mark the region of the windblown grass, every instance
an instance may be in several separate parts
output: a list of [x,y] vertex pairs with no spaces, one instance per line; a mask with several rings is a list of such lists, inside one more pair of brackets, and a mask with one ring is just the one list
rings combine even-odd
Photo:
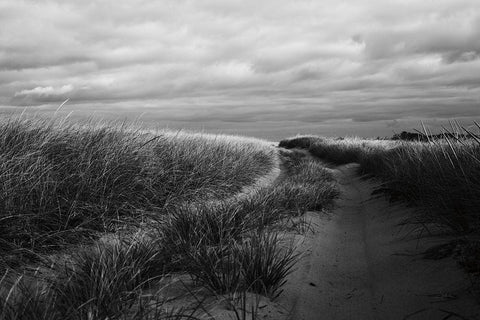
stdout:
[[[252,292],[274,298],[281,294],[281,288],[298,258],[291,244],[278,235],[288,221],[310,210],[322,210],[330,206],[337,193],[332,177],[320,164],[295,153],[282,153],[285,172],[272,186],[264,187],[245,197],[234,196],[273,168],[278,158],[277,151],[265,142],[246,138],[163,132],[150,133],[111,125],[92,125],[81,127],[59,123],[12,120],[0,125],[0,155],[5,161],[0,165],[1,197],[0,251],[4,263],[11,266],[29,251],[42,262],[33,274],[29,268],[7,271],[0,282],[0,319],[89,319],[196,319],[202,300],[197,306],[179,309],[167,307],[158,289],[163,280],[174,274],[186,274],[191,276],[195,284],[208,288],[212,293],[240,295]],[[89,237],[98,239],[89,243],[81,241]]]
[[80,319],[91,317],[101,319],[114,318],[124,314],[129,310],[133,308],[142,290],[151,286],[154,282],[158,282],[165,273],[165,265],[162,254],[162,247],[155,241],[148,241],[140,239],[129,243],[115,241],[111,243],[100,243],[91,248],[85,249],[75,253],[69,257],[69,261],[62,265],[55,266],[55,278],[52,288],[56,297],[56,311],[61,314]]
[[162,251],[157,242],[140,240],[129,243],[115,242],[107,244],[103,243],[73,254],[63,264],[55,262],[49,267],[39,268],[33,275],[26,273],[20,275],[13,272],[6,272],[0,283],[0,319],[11,320],[48,320],[133,319],[143,320],[158,319],[197,319],[192,316],[196,308],[188,312],[182,308],[169,310],[163,307],[165,300],[154,294],[146,294],[150,288],[155,288],[155,284],[159,282],[165,274]]
[[466,132],[474,138],[470,139],[455,139],[455,134],[447,131],[444,139],[421,142],[405,142],[378,140],[366,140],[350,138],[341,140],[317,137],[299,137],[282,141],[281,146],[306,148],[314,155],[337,164],[343,164],[351,162],[359,162],[362,173],[381,179],[384,183],[383,189],[394,199],[403,200],[422,209],[423,213],[418,222],[425,226],[432,223],[445,227],[459,234],[480,233],[480,141],[479,136],[471,132]]
[[297,216],[303,215],[307,211],[319,211],[329,208],[333,204],[333,200],[339,195],[332,175],[320,162],[306,158],[304,154],[293,152],[290,153],[282,151],[281,155],[283,160],[286,174],[283,180],[271,189],[259,194],[257,202],[262,203],[263,207],[270,208],[276,208],[287,214]]
[[10,261],[18,255],[30,253],[34,257],[35,252],[61,248],[65,244],[74,243],[84,236],[90,236],[94,232],[113,232],[120,221],[140,221],[145,214],[163,214],[165,209],[187,201],[192,202],[228,197],[254,181],[258,176],[271,169],[275,161],[275,150],[266,143],[260,140],[196,134],[164,132],[148,133],[122,125],[109,124],[105,125],[92,124],[80,127],[64,123],[33,120],[10,119],[0,125],[0,255]]
[[277,234],[265,232],[253,234],[245,241],[240,244],[238,254],[246,286],[249,291],[275,298],[281,294],[281,288],[286,282],[286,278],[291,271],[298,258],[298,254],[296,254],[292,246],[280,247],[281,242]]
[[193,275],[203,284],[218,294],[247,290],[275,298],[297,259],[291,246],[287,245],[276,235],[275,230],[282,229],[291,216],[297,217],[309,210],[320,210],[330,207],[338,194],[332,176],[317,162],[305,159],[303,154],[287,153],[282,156],[286,168],[286,175],[272,187],[263,189],[248,198],[233,202],[224,202],[216,205],[202,204],[177,208],[166,216],[169,218],[161,223],[158,231],[167,248],[171,248],[170,253],[176,271],[185,271]]

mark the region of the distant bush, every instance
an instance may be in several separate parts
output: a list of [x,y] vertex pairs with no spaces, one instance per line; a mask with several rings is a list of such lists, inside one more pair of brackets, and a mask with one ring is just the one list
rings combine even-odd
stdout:
[[296,148],[300,148],[307,149],[311,146],[312,140],[312,138],[317,138],[319,137],[307,136],[299,136],[301,137],[296,137],[291,139],[287,139],[280,141],[279,146],[280,147],[288,149]]
[[445,132],[438,134],[429,134],[418,132],[411,132],[403,131],[399,134],[394,134],[391,139],[393,140],[416,141],[427,142],[431,140],[452,139],[458,140],[459,139],[475,139],[475,134],[470,132],[466,133],[450,132]]

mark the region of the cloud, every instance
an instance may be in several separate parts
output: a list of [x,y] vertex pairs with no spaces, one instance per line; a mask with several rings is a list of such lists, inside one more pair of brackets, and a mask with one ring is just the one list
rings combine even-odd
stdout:
[[291,1],[287,0],[230,0],[185,1],[181,0],[91,0],[83,2],[71,0],[25,1],[3,0],[0,4],[0,18],[3,26],[0,30],[0,106],[34,106],[57,105],[59,101],[70,98],[69,106],[80,110],[101,109],[133,113],[147,110],[167,119],[189,122],[202,121],[253,122],[273,120],[306,123],[344,120],[360,123],[384,120],[386,124],[415,117],[448,118],[457,116],[479,117],[480,89],[480,7],[477,0],[440,0],[433,2],[410,0]]
[[53,102],[68,98],[68,94],[72,93],[74,87],[70,84],[59,87],[54,87],[50,86],[44,87],[39,86],[32,89],[25,89],[15,93],[14,96],[14,100],[23,101],[23,103],[33,102]]
[[70,92],[74,89],[72,85],[64,85],[64,86],[56,88],[52,87],[53,86],[43,87],[36,87],[32,89],[28,90],[21,90],[20,92],[16,92],[14,96],[56,96],[65,94]]

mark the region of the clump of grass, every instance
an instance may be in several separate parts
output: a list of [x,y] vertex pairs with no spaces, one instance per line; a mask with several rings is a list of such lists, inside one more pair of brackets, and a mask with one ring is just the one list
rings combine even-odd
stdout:
[[296,254],[293,246],[282,246],[282,241],[277,234],[267,232],[252,234],[248,239],[240,244],[238,254],[242,269],[245,284],[249,291],[268,296],[274,299],[278,297],[281,293],[280,289],[286,282],[286,278],[292,271],[292,269],[298,259],[298,254]]
[[73,254],[65,266],[57,266],[56,277],[62,277],[63,281],[55,280],[53,288],[57,296],[57,308],[63,314],[73,314],[75,318],[85,318],[89,316],[102,319],[115,317],[122,314],[132,306],[142,289],[146,288],[153,282],[160,279],[164,273],[165,264],[161,246],[157,242],[149,240],[137,240],[130,243],[119,241],[113,241],[109,243],[100,243],[95,246]]
[[43,271],[32,276],[22,275],[17,277],[6,274],[0,283],[4,292],[0,292],[1,301],[0,310],[0,319],[34,319],[51,320],[70,319],[74,320],[93,319],[137,319],[141,320],[166,318],[170,319],[194,319],[192,311],[188,317],[185,309],[166,311],[162,306],[164,301],[157,299],[155,295],[147,295],[143,293],[155,287],[165,273],[165,264],[162,253],[162,249],[156,241],[144,239],[137,239],[129,243],[115,241],[97,244],[94,248],[83,249],[67,258],[64,264],[58,263]]
[[190,261],[187,271],[191,274],[204,285],[214,292],[220,294],[228,293],[238,291],[244,289],[242,270],[238,258],[238,252],[235,241],[231,241],[227,243],[214,246],[209,246],[202,243],[197,246],[188,252],[188,257]]
[[303,215],[306,211],[313,210],[319,211],[332,205],[334,199],[339,195],[332,174],[318,161],[311,159],[305,159],[304,155],[295,154],[287,154],[283,156],[286,160],[288,176],[285,179],[272,189],[270,195],[262,195],[268,202],[267,206],[273,206],[295,215]]
[[0,282],[0,319],[11,320],[41,320],[60,319],[59,313],[56,307],[56,297],[48,284],[41,283],[36,283],[35,278],[28,277],[25,275],[17,275],[12,272],[5,272]]
[[238,241],[233,241],[215,246],[208,246],[201,244],[189,252],[190,265],[189,272],[205,285],[218,294],[246,290],[275,298],[281,293],[280,288],[286,282],[286,278],[299,257],[294,252],[294,247],[282,245],[282,241],[277,234],[266,231],[261,231],[249,235]]
[[279,143],[279,147],[289,149],[297,148],[304,149],[309,149],[311,145],[314,140],[320,138],[316,136],[299,136],[293,138],[281,140]]
[[[224,244],[242,237],[246,232],[252,228],[255,222],[247,217],[252,216],[250,211],[244,210],[235,203],[221,202],[214,205],[210,204],[200,204],[196,207],[192,206],[182,206],[170,211],[166,220],[161,223],[157,228],[158,237],[162,240],[172,263],[169,267],[173,270],[184,271],[197,273],[198,267],[206,266],[213,262],[209,262],[210,260],[221,261],[224,253],[221,249]],[[193,268],[187,267],[193,264]]]
[[283,184],[274,189],[274,195],[277,200],[277,204],[297,216],[303,215],[306,211],[319,211],[325,208],[336,195],[336,192],[331,190],[333,189],[328,186],[322,185],[314,185],[306,183],[297,183],[293,184]]
[[168,211],[168,215],[167,219],[161,227],[163,237],[168,244],[173,247],[181,247],[186,243],[197,243],[201,242],[210,245],[216,245],[221,243],[228,239],[235,239],[239,237],[249,229],[249,221],[245,219],[249,213],[235,203],[220,202],[215,204],[200,204],[196,206],[180,206]]
[[158,233],[172,261],[171,269],[177,271],[184,271],[193,275],[214,291],[218,293],[231,292],[241,287],[240,267],[236,243],[240,242],[252,231],[265,229],[271,224],[279,222],[282,217],[280,210],[271,207],[267,208],[250,199],[235,203],[223,202],[212,205],[185,206],[178,208],[170,213],[168,219],[158,226]]

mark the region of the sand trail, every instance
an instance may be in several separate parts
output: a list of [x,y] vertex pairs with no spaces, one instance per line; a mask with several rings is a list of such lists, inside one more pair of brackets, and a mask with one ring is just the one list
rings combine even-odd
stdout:
[[470,283],[467,275],[460,270],[452,257],[439,260],[426,260],[421,253],[434,244],[445,242],[445,238],[434,237],[418,239],[411,231],[413,226],[398,226],[405,218],[412,215],[412,211],[406,208],[389,204],[383,197],[372,198],[371,193],[375,187],[373,183],[362,179],[357,175],[357,165],[350,164],[332,168],[342,194],[337,203],[337,208],[328,216],[315,212],[308,213],[314,227],[313,234],[307,235],[297,250],[305,254],[296,271],[292,274],[278,303],[289,310],[290,319],[299,320],[341,319],[369,320],[374,319],[384,320],[395,319],[480,319],[480,310],[479,306],[469,291]]

